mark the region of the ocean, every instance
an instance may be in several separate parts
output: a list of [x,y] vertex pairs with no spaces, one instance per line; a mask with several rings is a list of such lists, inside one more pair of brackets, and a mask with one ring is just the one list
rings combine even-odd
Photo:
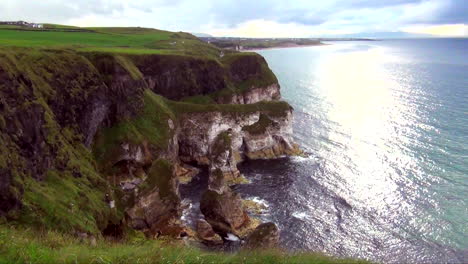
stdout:
[[252,183],[233,187],[245,198],[260,201],[269,208],[257,217],[263,220],[275,222],[281,230],[281,246],[292,251],[312,250],[339,257],[357,257],[385,263],[468,263],[468,39],[421,39],[347,42],[331,42],[326,46],[264,50],[260,51],[279,80],[283,99],[289,102],[295,109],[294,138],[307,155],[270,161],[249,161],[240,166],[241,171]]

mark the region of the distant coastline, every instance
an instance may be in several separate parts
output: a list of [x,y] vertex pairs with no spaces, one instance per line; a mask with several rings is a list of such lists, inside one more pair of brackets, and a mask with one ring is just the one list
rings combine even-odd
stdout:
[[200,37],[200,39],[215,46],[219,48],[230,50],[243,51],[250,51],[270,49],[283,48],[307,47],[314,46],[319,46],[330,45],[323,42],[324,41],[373,41],[373,39],[361,39],[339,38],[243,38],[221,37]]
[[297,48],[306,47],[321,46],[325,46],[332,45],[327,43],[319,42],[321,43],[313,44],[306,44],[302,45],[293,43],[283,44],[278,45],[276,46],[266,47],[248,48],[244,48],[239,51],[243,52],[255,51],[264,50],[282,49],[285,48]]

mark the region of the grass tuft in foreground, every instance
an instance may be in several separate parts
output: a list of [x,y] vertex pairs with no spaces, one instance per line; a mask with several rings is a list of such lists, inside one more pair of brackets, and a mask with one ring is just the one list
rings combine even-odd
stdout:
[[363,260],[337,259],[315,253],[289,255],[279,250],[247,252],[241,252],[233,254],[209,252],[205,252],[179,243],[174,242],[147,240],[135,237],[122,243],[110,242],[99,238],[95,246],[71,236],[51,231],[40,231],[28,229],[18,229],[4,225],[0,225],[0,264],[36,263],[40,264],[59,263],[71,263],[75,264],[86,263],[106,264],[115,263],[137,263],[141,264],[150,263],[256,263],[343,263],[369,263]]

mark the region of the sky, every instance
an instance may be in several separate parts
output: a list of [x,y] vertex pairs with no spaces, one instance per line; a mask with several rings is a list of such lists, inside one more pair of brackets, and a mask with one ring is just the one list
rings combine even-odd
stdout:
[[362,33],[385,32],[402,32],[428,35],[438,37],[468,37],[468,0],[71,0],[0,0],[0,21],[21,20],[39,23],[51,23],[81,26],[140,26],[175,31],[206,33],[215,36],[254,37],[323,37]]

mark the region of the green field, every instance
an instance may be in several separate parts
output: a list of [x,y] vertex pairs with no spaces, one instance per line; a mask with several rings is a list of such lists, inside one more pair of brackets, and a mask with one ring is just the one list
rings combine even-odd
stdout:
[[134,54],[164,54],[169,53],[173,54],[196,55],[208,55],[219,56],[219,50],[213,46],[206,43],[202,42],[195,37],[187,33],[179,32],[178,33],[146,28],[82,28],[47,24],[43,30],[7,25],[0,25],[0,47],[12,47],[53,48],[64,48],[75,49],[79,51],[93,51]]

